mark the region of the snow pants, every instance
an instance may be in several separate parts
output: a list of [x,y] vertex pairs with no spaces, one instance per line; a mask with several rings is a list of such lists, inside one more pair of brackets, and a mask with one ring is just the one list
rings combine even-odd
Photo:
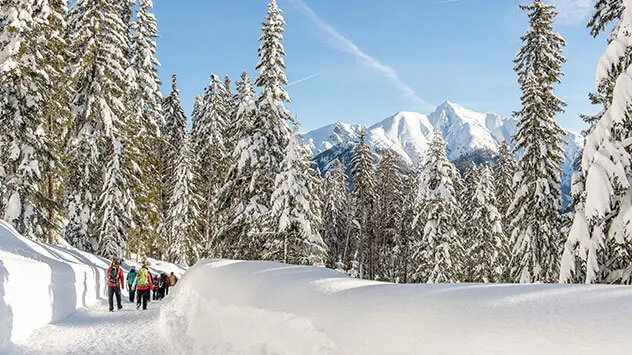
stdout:
[[116,296],[118,309],[122,309],[121,298],[121,290],[119,286],[108,286],[108,293],[109,311],[113,311],[114,307],[113,306],[113,301],[114,295]]
[[150,296],[150,290],[148,289],[146,290],[137,290],[137,307],[141,305],[141,301],[143,310],[147,310],[147,303]]
[[129,296],[129,300],[132,304],[134,302],[135,296],[135,289],[134,289],[131,287],[133,286],[128,284]]

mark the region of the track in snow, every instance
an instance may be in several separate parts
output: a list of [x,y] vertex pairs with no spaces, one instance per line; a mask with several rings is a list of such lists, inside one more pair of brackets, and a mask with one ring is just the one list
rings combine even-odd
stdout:
[[88,309],[81,310],[67,318],[56,323],[48,325],[36,331],[26,340],[16,344],[16,349],[10,353],[29,355],[40,354],[52,355],[78,354],[150,354],[155,355],[166,354],[165,341],[160,334],[158,321],[160,301],[150,301],[147,311],[137,310],[135,305],[123,299],[123,309],[110,313],[108,309],[107,301],[103,301]]

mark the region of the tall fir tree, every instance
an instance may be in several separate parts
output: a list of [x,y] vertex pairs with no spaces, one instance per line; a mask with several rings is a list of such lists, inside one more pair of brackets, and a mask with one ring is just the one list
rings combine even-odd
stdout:
[[555,115],[563,110],[565,103],[554,94],[554,84],[559,83],[562,75],[561,66],[566,60],[562,54],[562,47],[566,45],[564,39],[558,34],[553,32],[552,24],[556,15],[555,6],[544,4],[542,0],[534,0],[534,4],[521,6],[528,14],[530,26],[525,35],[521,37],[524,44],[514,61],[519,83],[522,91],[522,109],[515,114],[519,119],[517,131],[514,137],[517,150],[524,152],[519,161],[519,171],[516,177],[516,193],[508,212],[511,217],[512,261],[511,279],[517,282],[554,282],[558,280],[559,257],[561,249],[560,227],[561,194],[560,188],[562,153],[561,144],[563,131],[555,121]]
[[398,268],[398,275],[395,281],[405,283],[411,281],[412,275],[416,268],[411,262],[411,258],[414,252],[413,245],[417,239],[415,233],[415,219],[421,208],[421,201],[419,197],[420,191],[420,180],[421,178],[419,169],[412,169],[408,174],[405,180],[404,187],[404,198],[402,210],[402,221],[400,227],[400,238],[395,250],[395,254],[398,261],[397,270]]
[[220,218],[217,200],[217,195],[226,177],[228,166],[228,152],[226,146],[225,130],[228,112],[226,88],[217,75],[211,75],[211,81],[206,89],[199,116],[196,121],[195,129],[192,133],[196,158],[196,166],[198,181],[196,185],[200,194],[204,199],[201,208],[200,228],[203,234],[205,253],[209,254],[213,238],[220,223]]
[[271,216],[279,216],[279,221],[272,221],[277,228],[274,238],[268,238],[264,247],[267,253],[262,256],[266,259],[281,260],[286,263],[299,264],[324,265],[325,259],[325,246],[320,233],[318,222],[313,216],[312,201],[315,197],[310,189],[310,175],[309,171],[303,162],[303,155],[298,145],[296,136],[292,135],[286,148],[286,153],[283,161],[281,173],[276,176],[275,183],[275,189],[271,196]]
[[130,55],[131,61],[130,72],[135,84],[132,88],[130,100],[133,104],[131,110],[132,120],[132,130],[128,133],[132,138],[133,146],[127,151],[128,169],[132,170],[131,192],[136,205],[133,216],[134,227],[130,232],[130,241],[134,241],[134,247],[139,251],[146,252],[149,245],[158,239],[158,230],[162,216],[161,211],[162,199],[162,185],[156,182],[160,181],[161,171],[160,150],[162,145],[160,131],[164,124],[162,108],[162,96],[160,92],[161,83],[157,75],[160,64],[156,58],[156,45],[155,40],[158,36],[157,21],[151,10],[153,6],[152,0],[141,0],[136,15],[136,21],[131,24],[131,38]]
[[4,128],[0,136],[0,217],[8,221],[22,234],[32,238],[48,236],[47,241],[53,243],[58,220],[58,206],[55,188],[59,183],[57,179],[62,169],[61,148],[65,134],[66,121],[69,117],[66,88],[61,83],[66,80],[64,70],[66,52],[66,43],[63,35],[65,23],[64,18],[66,2],[62,0],[37,2],[19,1],[5,1],[0,6],[0,18],[4,19],[0,33],[0,121]]
[[398,258],[396,246],[400,244],[403,201],[404,200],[402,175],[394,155],[390,150],[383,153],[383,154],[376,171],[376,189],[377,193],[374,213],[375,225],[375,250],[376,277],[381,280],[394,281],[398,278]]
[[483,166],[472,171],[473,192],[468,195],[467,199],[461,202],[464,218],[462,219],[463,237],[467,275],[467,281],[474,282],[505,282],[508,275],[509,258],[511,250],[509,240],[505,235],[502,228],[501,215],[496,207],[497,203],[494,178],[489,167]]
[[511,225],[511,216],[506,214],[513,201],[515,194],[514,184],[513,182],[514,176],[517,171],[517,164],[513,154],[507,142],[503,142],[499,149],[499,150],[496,160],[496,165],[492,168],[496,194],[497,206],[498,210],[502,212],[501,221],[505,236],[509,237],[511,234],[510,223]]
[[264,152],[259,146],[257,151],[251,150],[253,143],[261,138],[261,127],[254,128],[258,121],[258,109],[255,101],[253,84],[245,71],[241,77],[241,81],[237,83],[238,106],[235,113],[234,136],[237,143],[233,152],[227,178],[219,193],[218,205],[222,213],[226,218],[225,222],[214,239],[212,248],[217,256],[232,258],[254,259],[259,258],[261,244],[257,234],[260,229],[260,224],[265,214],[267,201],[262,199],[263,190],[264,186],[258,185],[258,176],[264,173],[264,167],[256,165],[258,155]]
[[591,95],[592,102],[603,104],[603,111],[591,120],[592,126],[588,131],[581,162],[580,177],[574,181],[573,190],[576,199],[574,220],[564,247],[559,280],[563,282],[582,281],[586,283],[630,283],[632,279],[632,249],[630,243],[632,236],[629,226],[632,189],[632,159],[629,138],[632,134],[629,110],[632,99],[631,70],[632,40],[632,1],[617,1],[596,1],[594,14],[589,23],[594,37],[618,19],[608,40],[608,47],[599,62],[596,81],[597,93]]
[[421,205],[414,222],[414,226],[416,233],[416,239],[413,245],[414,249],[412,260],[416,267],[412,280],[432,283],[463,281],[463,263],[464,259],[463,246],[459,231],[460,226],[459,222],[460,210],[456,196],[455,181],[460,178],[458,171],[454,165],[448,161],[445,148],[446,144],[439,132],[435,131],[423,168],[421,172],[419,197],[421,201]]
[[351,202],[353,207],[352,232],[352,239],[350,243],[350,253],[346,257],[346,268],[351,275],[369,279],[374,279],[377,273],[375,244],[373,212],[377,197],[375,175],[372,152],[365,141],[365,131],[360,133],[360,140],[356,147],[351,160],[351,175],[352,179]]
[[69,223],[65,231],[68,241],[81,248],[92,249],[105,256],[122,256],[127,240],[127,230],[133,205],[127,184],[129,177],[122,165],[129,145],[127,121],[129,114],[123,102],[127,88],[134,84],[127,81],[126,71],[130,59],[126,57],[128,32],[120,2],[109,0],[98,2],[87,0],[79,0],[72,6],[71,15],[72,52],[76,56],[72,66],[74,92],[73,109],[73,128],[67,150],[69,157],[69,173],[66,180],[65,206]]
[[326,266],[330,268],[344,269],[343,263],[345,252],[348,246],[349,228],[349,214],[348,210],[349,194],[348,178],[344,162],[339,159],[335,159],[331,165],[331,169],[326,172],[324,186],[325,191],[324,216],[324,230],[323,235],[324,241],[329,250],[329,257]]

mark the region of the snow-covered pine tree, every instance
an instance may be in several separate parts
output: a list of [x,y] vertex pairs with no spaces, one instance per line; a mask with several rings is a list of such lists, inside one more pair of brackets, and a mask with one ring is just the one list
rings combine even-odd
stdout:
[[419,195],[421,206],[413,225],[416,231],[416,239],[413,245],[412,261],[416,267],[412,280],[432,283],[463,281],[463,244],[460,238],[459,227],[459,220],[460,212],[453,181],[460,179],[458,171],[454,165],[447,159],[445,148],[446,144],[439,132],[435,131],[433,138],[430,144],[425,163],[421,171]]
[[[128,189],[128,177],[123,167],[126,151],[129,113],[123,102],[126,91],[133,83],[127,82],[126,69],[130,63],[125,54],[128,48],[127,33],[128,29],[123,18],[120,2],[112,0],[99,1],[79,0],[72,6],[71,15],[72,50],[75,60],[72,67],[74,89],[72,134],[67,149],[69,157],[69,172],[66,179],[65,206],[69,223],[65,233],[68,241],[81,248],[98,249],[99,253],[107,257],[122,256],[127,239],[126,228],[130,220],[129,212],[134,208]],[[97,220],[93,220],[96,198],[99,198]],[[96,239],[89,237],[97,235]]]
[[205,199],[200,208],[200,228],[203,232],[205,255],[214,251],[210,250],[212,238],[215,234],[220,223],[220,216],[216,198],[219,190],[225,180],[228,167],[225,131],[227,116],[227,104],[226,99],[228,95],[224,85],[214,73],[211,77],[211,81],[205,91],[200,116],[197,120],[195,129],[192,133],[196,157],[196,175],[199,180],[195,183],[199,194]]
[[0,217],[12,224],[22,234],[32,238],[41,237],[48,232],[48,242],[53,242],[57,219],[57,207],[55,187],[58,183],[56,179],[62,167],[60,150],[65,132],[66,121],[69,117],[67,106],[67,92],[63,86],[66,49],[66,43],[62,37],[65,23],[63,18],[66,2],[61,0],[33,2],[16,0],[0,3],[0,17],[3,23],[0,33],[0,119],[3,129],[0,133]]
[[160,64],[156,58],[156,45],[154,41],[158,36],[157,24],[154,14],[150,12],[153,5],[151,0],[140,0],[135,22],[131,25],[133,33],[131,40],[130,56],[131,60],[131,69],[135,83],[130,100],[133,104],[132,113],[135,126],[133,131],[128,133],[132,136],[133,149],[128,149],[129,168],[134,172],[132,183],[132,194],[137,207],[133,213],[134,227],[130,232],[130,241],[134,240],[137,244],[136,248],[146,250],[148,245],[158,239],[158,228],[162,217],[161,210],[162,186],[156,182],[160,181],[160,148],[162,144],[160,134],[160,128],[164,125],[162,107],[162,96],[159,89],[161,84],[157,74]]
[[517,131],[514,137],[516,149],[525,152],[518,162],[519,170],[515,179],[516,194],[507,214],[511,217],[512,262],[511,279],[517,282],[554,282],[558,280],[559,258],[561,250],[560,226],[561,194],[560,188],[562,155],[561,143],[563,131],[555,121],[555,115],[563,110],[565,103],[554,94],[554,84],[559,83],[562,75],[561,66],[566,60],[562,54],[562,47],[566,45],[564,39],[558,34],[553,32],[552,23],[556,15],[555,6],[544,4],[542,0],[534,0],[534,4],[521,6],[523,10],[528,11],[530,26],[525,35],[520,38],[524,43],[514,61],[519,83],[522,91],[522,109],[515,114],[519,119]]
[[475,282],[504,282],[507,274],[511,249],[508,238],[503,233],[500,214],[496,206],[496,196],[493,176],[489,167],[483,166],[474,170],[472,179],[475,183],[473,192],[466,201],[462,201],[463,213],[467,218],[462,219],[464,249],[468,273],[466,281]]
[[347,272],[353,276],[357,276],[361,278],[374,279],[377,274],[377,266],[374,262],[376,258],[374,231],[374,221],[373,216],[377,195],[375,177],[375,170],[373,164],[373,154],[365,142],[365,132],[361,131],[360,140],[356,146],[351,161],[351,174],[352,180],[351,201],[353,210],[352,229],[352,237],[349,244],[350,252],[348,256],[350,262],[346,267]]
[[411,276],[416,267],[410,261],[413,251],[413,244],[416,239],[414,227],[415,222],[415,218],[419,212],[421,207],[421,202],[419,197],[420,189],[420,170],[414,169],[409,172],[404,185],[404,198],[402,212],[402,222],[400,228],[400,236],[399,243],[396,247],[396,258],[398,261],[398,279],[395,281],[405,283],[411,281]]
[[632,70],[630,58],[632,51],[632,1],[626,0],[621,2],[605,1],[596,1],[595,12],[590,23],[592,35],[597,35],[613,21],[619,20],[608,40],[608,47],[599,62],[596,82],[598,94],[602,97],[603,110],[588,133],[582,157],[581,172],[583,177],[575,181],[573,188],[579,196],[574,219],[563,253],[559,280],[564,283],[579,280],[589,283],[630,283],[632,279],[632,251],[630,247],[632,235],[629,225],[632,190],[632,158],[630,154],[631,119],[629,112],[632,96]]
[[[293,123],[294,120],[285,107],[284,103],[290,103],[290,98],[284,87],[287,83],[287,79],[283,70],[285,66],[283,58],[285,52],[282,43],[285,21],[275,0],[271,0],[268,5],[268,12],[265,20],[262,24],[261,42],[258,50],[259,60],[256,69],[260,72],[254,83],[262,90],[257,100],[259,110],[251,139],[250,150],[251,157],[250,162],[255,174],[251,187],[257,191],[257,199],[269,209],[275,178],[282,170],[281,166],[285,156],[286,149],[292,134],[287,122]],[[275,223],[281,220],[280,210],[270,211],[266,219],[270,223],[262,222],[262,230],[274,231],[279,229]],[[265,254],[270,255],[278,254],[278,250],[265,250]],[[276,243],[264,243],[271,246],[279,245]]]
[[324,227],[323,238],[329,250],[329,256],[326,267],[344,270],[345,252],[348,246],[349,230],[349,214],[348,210],[349,194],[348,178],[344,162],[337,158],[332,162],[330,170],[326,171],[324,186],[325,191],[324,218]]
[[[317,165],[317,163],[312,160],[312,157],[309,153],[309,149],[305,146],[301,146],[299,149],[301,155],[304,172],[307,183],[307,189],[309,193],[309,198],[310,212],[308,215],[309,221],[312,229],[320,235],[322,240],[324,224],[323,216],[324,206],[324,182],[320,171]],[[323,252],[321,260],[318,265],[323,266],[325,265],[326,257],[326,253]],[[295,135],[297,134],[297,130],[294,131]]]
[[376,171],[376,190],[377,194],[376,199],[374,216],[375,224],[375,244],[374,263],[376,266],[376,278],[387,281],[393,281],[397,280],[398,274],[398,264],[397,251],[396,247],[401,243],[400,227],[402,222],[403,194],[403,184],[401,172],[394,155],[391,151],[387,150],[383,154]]
[[196,193],[194,184],[193,154],[189,148],[188,135],[186,131],[186,122],[181,122],[185,124],[179,128],[185,133],[183,139],[174,146],[177,150],[170,174],[168,210],[165,223],[165,228],[169,241],[167,253],[169,259],[181,265],[189,265],[195,263],[201,257],[199,244],[201,235],[197,224],[199,217],[199,204],[201,197]]
[[226,221],[214,239],[212,248],[218,256],[231,258],[254,259],[259,258],[261,249],[260,240],[257,235],[260,230],[262,219],[267,210],[268,201],[262,199],[265,186],[258,185],[258,176],[265,173],[264,166],[256,166],[257,157],[264,152],[261,146],[255,147],[253,142],[261,142],[262,133],[260,125],[255,129],[255,125],[259,123],[257,106],[255,101],[253,85],[246,72],[241,75],[242,81],[237,83],[238,99],[239,103],[235,113],[234,126],[234,135],[237,143],[232,154],[232,161],[225,184],[220,191],[218,201],[222,214],[226,216]]
[[496,165],[492,168],[494,179],[497,204],[497,209],[502,213],[501,220],[504,233],[507,237],[511,236],[510,221],[511,223],[511,216],[506,215],[515,195],[513,180],[514,176],[517,171],[517,164],[514,156],[507,142],[503,142],[500,147],[496,160]]
[[271,216],[280,218],[272,223],[278,227],[273,238],[267,238],[265,247],[266,253],[262,256],[266,259],[281,260],[286,263],[320,265],[324,264],[326,249],[319,230],[319,225],[314,224],[312,205],[312,193],[309,189],[310,181],[309,172],[306,168],[295,134],[290,137],[289,143],[286,148],[286,154],[283,161],[281,173],[277,174],[275,181],[275,190],[271,196]]

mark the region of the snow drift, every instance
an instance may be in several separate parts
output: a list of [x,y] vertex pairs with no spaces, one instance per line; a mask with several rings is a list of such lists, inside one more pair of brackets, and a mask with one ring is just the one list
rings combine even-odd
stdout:
[[[34,330],[49,323],[63,319],[72,314],[79,308],[92,306],[100,299],[106,298],[106,271],[110,264],[110,261],[65,245],[52,246],[39,243],[20,236],[8,223],[0,219],[0,354],[15,342],[26,339]],[[171,272],[181,275],[185,270],[172,264],[149,260],[154,272],[160,271]],[[127,262],[122,266],[127,273],[130,266],[138,267],[137,263]]]
[[248,262],[221,260],[205,260],[192,267],[178,284],[162,309],[160,319],[161,331],[171,339],[172,354],[345,354],[516,354],[629,354],[632,347],[632,288],[623,286],[569,285],[446,284],[424,285],[401,285],[352,279],[335,271],[320,268],[293,266],[270,262]]

